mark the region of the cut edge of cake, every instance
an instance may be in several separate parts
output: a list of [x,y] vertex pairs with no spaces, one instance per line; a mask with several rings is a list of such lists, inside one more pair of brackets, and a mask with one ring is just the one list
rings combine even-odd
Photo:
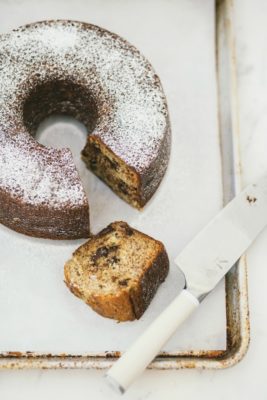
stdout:
[[64,270],[66,284],[73,294],[80,298],[100,315],[120,321],[128,321],[138,319],[142,316],[153,298],[159,286],[165,279],[169,270],[169,262],[167,253],[162,243],[132,228],[126,222],[118,221],[113,223],[91,238],[74,252],[72,259],[66,262]]

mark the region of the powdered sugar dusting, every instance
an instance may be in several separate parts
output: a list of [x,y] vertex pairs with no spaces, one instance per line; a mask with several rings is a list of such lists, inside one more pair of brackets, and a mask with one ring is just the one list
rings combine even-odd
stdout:
[[[52,148],[44,148],[40,145],[36,147],[34,153],[30,152],[32,148],[29,144],[29,138],[23,134],[18,135],[12,138],[0,132],[0,155],[1,162],[0,187],[7,190],[14,196],[23,197],[25,201],[31,204],[36,203],[49,206],[53,205],[56,207],[60,205],[75,206],[83,204],[85,200],[85,197],[81,187],[78,174],[75,168],[72,168],[72,155],[68,149],[57,150]],[[66,174],[61,174],[63,169]]]
[[[121,38],[97,27],[77,22],[59,21],[50,21],[22,27],[8,35],[4,35],[0,41],[0,131],[1,148],[0,153],[0,186],[17,193],[30,203],[51,203],[56,206],[62,204],[80,204],[85,201],[85,196],[70,154],[67,150],[47,149],[37,144],[25,131],[22,112],[22,105],[29,92],[38,83],[52,79],[67,79],[81,84],[91,92],[96,102],[99,116],[93,133],[101,138],[120,158],[140,172],[145,171],[158,154],[163,141],[168,133],[168,115],[165,97],[158,79],[152,67],[140,53]],[[159,168],[165,168],[167,160],[163,160]]]

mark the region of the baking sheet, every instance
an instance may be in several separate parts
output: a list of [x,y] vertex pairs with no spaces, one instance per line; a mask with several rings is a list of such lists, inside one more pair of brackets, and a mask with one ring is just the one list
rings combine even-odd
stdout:
[[[69,18],[94,23],[122,35],[141,50],[152,63],[161,79],[167,96],[170,112],[173,136],[171,160],[167,174],[155,196],[142,212],[136,211],[119,199],[102,183],[87,170],[79,159],[79,151],[83,146],[86,134],[81,125],[68,119],[50,119],[44,122],[38,132],[38,140],[47,144],[70,146],[75,153],[78,166],[90,200],[92,229],[95,233],[111,221],[123,219],[133,226],[163,241],[172,260],[186,244],[218,211],[222,205],[221,159],[218,129],[215,66],[214,2],[210,0],[196,0],[98,1],[40,2],[24,1],[0,1],[0,28],[2,33],[23,24],[37,20],[56,18]],[[181,288],[181,281],[175,266],[171,262],[171,270],[166,282],[162,285],[148,310],[139,321],[119,324],[101,317],[69,293],[63,282],[63,266],[65,261],[82,241],[63,242],[29,238],[0,226],[0,315],[3,322],[0,333],[0,351],[28,351],[77,354],[99,352],[110,350],[123,351],[171,300]],[[165,351],[226,349],[225,293],[223,282],[205,301],[197,313],[190,318],[165,347]]]

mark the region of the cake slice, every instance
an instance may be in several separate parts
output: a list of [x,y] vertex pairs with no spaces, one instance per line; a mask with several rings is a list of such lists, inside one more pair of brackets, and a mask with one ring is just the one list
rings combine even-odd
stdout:
[[102,316],[122,321],[132,320],[140,318],[150,303],[160,283],[164,281],[168,273],[169,267],[169,260],[165,249],[162,243],[132,228],[126,222],[114,222],[86,242],[75,251],[71,260],[66,263],[64,270],[66,283],[72,293],[83,300]]

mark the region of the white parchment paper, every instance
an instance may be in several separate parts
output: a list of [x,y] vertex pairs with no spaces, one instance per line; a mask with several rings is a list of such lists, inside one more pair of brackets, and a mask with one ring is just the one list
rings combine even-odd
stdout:
[[[218,211],[222,206],[221,164],[217,120],[217,108],[214,39],[214,2],[210,0],[94,0],[52,1],[36,2],[32,0],[1,2],[0,23],[0,32],[4,33],[20,25],[37,20],[64,18],[80,20],[93,23],[120,34],[140,49],[152,63],[161,79],[168,99],[173,135],[171,160],[168,171],[158,191],[142,212],[136,211],[122,201],[86,169],[78,155],[85,142],[86,134],[84,127],[71,119],[53,118],[44,122],[38,130],[37,139],[42,143],[57,146],[70,146],[73,152],[90,200],[92,231],[96,232],[114,220],[122,220],[164,242],[171,261],[171,272],[160,288],[150,307],[139,321],[119,324],[98,315],[68,291],[63,282],[63,267],[71,252],[84,241],[54,241],[29,238],[0,226],[0,351],[28,351],[76,353],[124,350],[181,289],[180,275],[172,260],[187,243]],[[223,282],[204,302],[196,314],[192,316],[165,346],[164,350],[225,349],[225,314],[224,287]]]

